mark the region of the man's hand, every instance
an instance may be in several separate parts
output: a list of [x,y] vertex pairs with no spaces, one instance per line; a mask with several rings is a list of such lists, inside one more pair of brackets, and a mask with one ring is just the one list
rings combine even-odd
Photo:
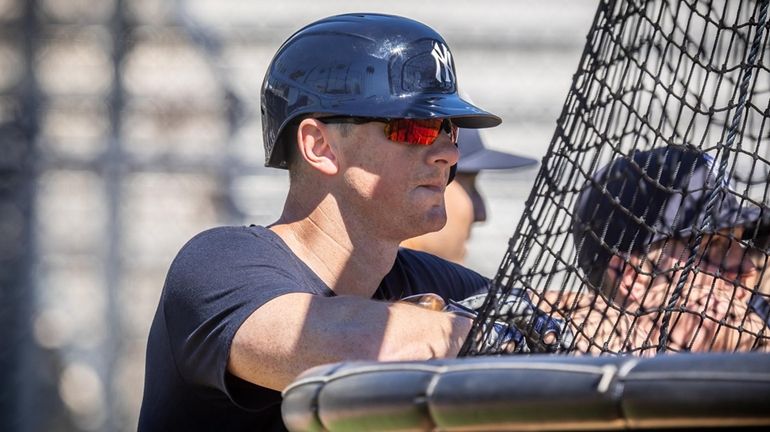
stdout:
[[[474,341],[477,345],[478,351],[487,354],[497,354],[528,353],[531,351],[526,341],[524,334],[517,328],[504,322],[487,319],[482,324],[482,331]],[[468,317],[475,320],[478,316],[478,312],[467,305],[478,305],[480,307],[483,302],[477,303],[477,295],[459,302],[451,301],[443,308],[444,311]]]
[[[711,285],[691,285],[678,303],[676,311],[672,314],[669,335],[671,348],[687,351],[742,351],[761,350],[766,345],[768,332],[766,324],[759,315],[751,312],[750,306],[745,300],[737,298],[731,294],[736,288],[732,283],[718,279]],[[656,327],[654,333],[659,335],[660,329]],[[764,334],[764,338],[758,336]]]
[[[646,304],[658,306],[645,311],[627,310],[621,306],[605,300],[602,296],[588,292],[552,292],[543,293],[544,303],[547,303],[569,322],[576,335],[574,348],[577,352],[598,354],[606,352],[651,356],[656,354],[661,331],[662,309],[667,306],[667,296],[653,292],[649,293]],[[769,336],[766,325],[759,315],[749,310],[746,301],[732,296],[718,281],[716,287],[691,285],[679,301],[671,316],[667,348],[680,351],[770,351]]]
[[[513,289],[511,293],[505,296],[498,294],[488,300],[492,302],[491,307],[496,317],[496,322],[505,322],[510,323],[524,333],[525,340],[533,353],[552,353],[564,351],[570,348],[574,340],[574,335],[562,319],[556,318],[537,307],[522,289]],[[480,294],[466,299],[458,303],[475,311],[479,311],[484,305],[488,298],[487,294]]]
[[[530,352],[524,334],[515,327],[510,326],[503,322],[487,321],[482,323],[483,329],[475,342],[479,347],[480,351],[489,354],[497,354],[526,353]],[[448,305],[439,295],[428,293],[405,297],[399,301],[409,303],[433,310],[446,312],[476,320],[478,313],[472,306],[480,307],[483,303],[483,299],[479,299],[479,296],[473,296],[460,302],[450,301]]]
[[625,313],[617,306],[607,301],[601,296],[591,292],[577,291],[547,291],[540,295],[540,305],[560,316],[570,325],[570,329],[574,331],[574,345],[569,350],[579,353],[593,354],[612,353],[633,353],[639,355],[654,355],[653,347],[645,348],[650,342],[647,333],[641,330],[633,321],[629,315]]

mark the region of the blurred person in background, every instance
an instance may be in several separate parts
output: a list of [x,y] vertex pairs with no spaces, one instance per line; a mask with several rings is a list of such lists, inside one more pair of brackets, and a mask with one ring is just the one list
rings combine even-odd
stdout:
[[[761,210],[748,201],[739,202],[729,184],[724,184],[718,201],[707,214],[707,199],[710,191],[717,187],[713,157],[693,147],[680,145],[670,145],[617,158],[596,172],[583,188],[576,202],[572,229],[578,254],[578,262],[593,293],[578,299],[570,292],[561,299],[565,312],[574,314],[587,306],[598,311],[585,329],[585,337],[596,337],[591,332],[602,326],[598,320],[610,318],[622,331],[617,333],[615,347],[622,346],[621,351],[645,351],[648,345],[656,349],[662,330],[662,319],[665,311],[674,308],[670,319],[667,348],[677,351],[699,351],[768,350],[767,316],[754,298],[761,297],[759,256],[765,257],[750,238],[760,222]],[[672,296],[682,277],[692,250],[698,250],[678,300],[672,300]],[[700,245],[690,244],[702,225],[704,227]]]
[[467,242],[470,237],[473,224],[487,221],[487,212],[485,202],[476,182],[480,172],[486,170],[508,170],[533,166],[538,163],[535,159],[489,149],[484,145],[484,141],[479,131],[475,129],[460,129],[458,135],[458,146],[460,153],[455,180],[447,186],[445,193],[445,203],[447,214],[447,223],[441,230],[425,234],[402,242],[401,246],[430,253],[459,264],[464,264],[467,251]]

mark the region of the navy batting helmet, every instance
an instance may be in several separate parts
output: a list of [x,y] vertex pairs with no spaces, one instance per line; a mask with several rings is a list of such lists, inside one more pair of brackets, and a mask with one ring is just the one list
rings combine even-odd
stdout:
[[302,115],[326,116],[343,115],[363,117],[429,119],[434,118],[451,118],[456,125],[463,128],[484,128],[498,125],[502,119],[467,102],[459,96],[452,54],[441,36],[426,25],[410,19],[396,16],[364,13],[333,16],[312,23],[295,33],[281,46],[268,67],[261,91],[261,110],[266,166],[287,168],[286,146],[281,143],[281,136],[287,125]]

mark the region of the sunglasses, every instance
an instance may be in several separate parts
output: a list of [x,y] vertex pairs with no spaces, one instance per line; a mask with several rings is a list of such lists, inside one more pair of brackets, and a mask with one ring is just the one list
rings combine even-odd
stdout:
[[362,117],[340,116],[318,118],[319,121],[328,124],[363,124],[371,122],[380,122],[385,123],[385,127],[384,131],[387,138],[391,141],[416,145],[430,145],[434,143],[442,131],[449,135],[452,143],[457,143],[458,127],[453,124],[450,119],[397,119]]

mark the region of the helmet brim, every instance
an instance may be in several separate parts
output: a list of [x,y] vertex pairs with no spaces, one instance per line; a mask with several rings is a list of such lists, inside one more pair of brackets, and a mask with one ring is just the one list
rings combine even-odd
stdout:
[[501,118],[466,101],[457,95],[435,94],[427,94],[412,99],[402,104],[391,104],[392,109],[382,113],[391,118],[414,118],[418,119],[441,118],[450,118],[457,127],[472,129],[488,128],[498,126],[502,122]]
[[475,129],[488,128],[497,126],[502,122],[501,118],[478,107],[464,100],[457,95],[437,94],[424,94],[408,98],[381,99],[341,103],[313,112],[306,112],[305,114],[328,116],[333,115],[340,115],[377,118],[414,119],[450,118],[454,124],[461,128]]

